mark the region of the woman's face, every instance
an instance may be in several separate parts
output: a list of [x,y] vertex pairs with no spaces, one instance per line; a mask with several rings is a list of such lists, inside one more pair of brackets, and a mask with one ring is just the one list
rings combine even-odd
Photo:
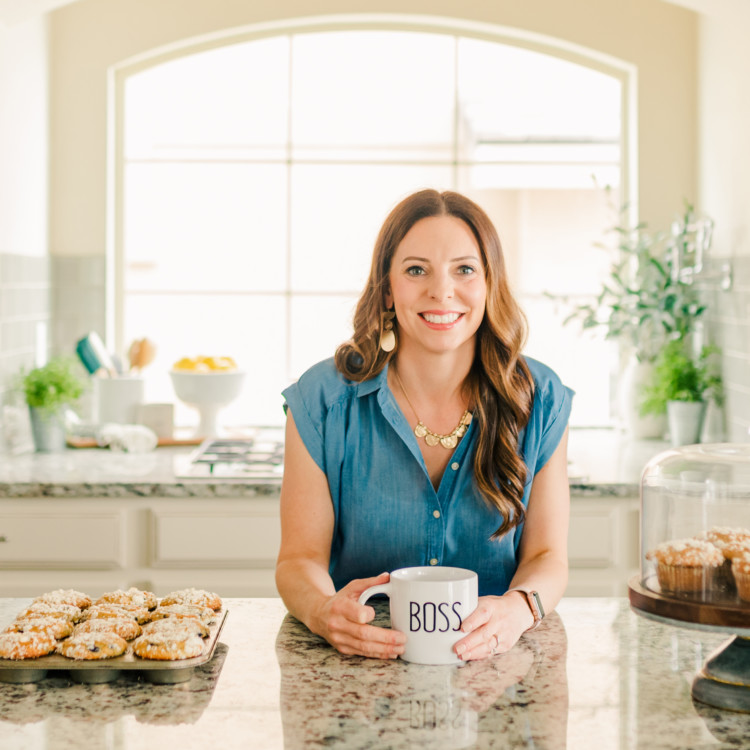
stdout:
[[419,220],[409,231],[398,246],[392,260],[389,276],[390,289],[386,297],[388,307],[394,306],[398,323],[399,348],[415,346],[434,353],[438,353],[470,348],[473,356],[475,335],[484,315],[487,289],[484,268],[479,247],[468,225],[454,216],[435,216]]

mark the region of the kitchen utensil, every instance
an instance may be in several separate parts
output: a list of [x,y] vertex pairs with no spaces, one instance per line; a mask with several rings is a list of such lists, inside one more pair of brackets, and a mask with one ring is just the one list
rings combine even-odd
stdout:
[[106,349],[99,335],[95,332],[91,332],[77,342],[76,347],[76,351],[79,357],[88,371],[93,374],[98,373],[113,377],[117,375],[117,371],[111,356]]
[[76,352],[87,371],[91,374],[96,373],[102,366],[89,342],[88,337],[84,337],[77,342],[76,347]]
[[130,368],[131,372],[138,372],[152,362],[156,353],[156,348],[153,342],[147,338],[135,339],[131,344],[128,354]]

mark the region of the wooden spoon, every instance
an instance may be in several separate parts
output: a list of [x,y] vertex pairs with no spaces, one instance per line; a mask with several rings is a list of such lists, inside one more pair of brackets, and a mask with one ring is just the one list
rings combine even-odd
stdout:
[[146,338],[134,340],[129,348],[128,355],[131,373],[139,373],[142,369],[153,361],[156,353],[156,348],[152,341]]

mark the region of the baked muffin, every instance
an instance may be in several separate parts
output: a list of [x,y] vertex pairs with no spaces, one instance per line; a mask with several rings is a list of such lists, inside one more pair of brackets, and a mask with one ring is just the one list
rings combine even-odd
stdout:
[[744,601],[750,601],[750,549],[733,557],[731,563],[733,576],[735,581],[739,598]]
[[152,613],[152,621],[168,617],[173,618],[195,617],[208,625],[213,624],[216,620],[216,616],[215,611],[211,608],[197,605],[181,604],[172,604],[170,605],[159,605]]
[[170,630],[154,631],[142,635],[133,642],[133,653],[142,659],[161,660],[181,660],[201,656],[203,649],[203,642],[200,636],[191,634],[184,629],[169,631]]
[[154,609],[157,605],[157,597],[152,592],[132,587],[126,590],[119,589],[115,591],[106,592],[96,600],[95,604],[99,605],[104,604],[113,604],[117,605],[150,610]]
[[17,619],[35,618],[49,616],[63,618],[73,623],[79,622],[82,617],[82,610],[77,606],[65,604],[56,604],[40,601],[33,601],[29,607],[18,615]]
[[143,626],[143,634],[150,634],[156,632],[174,632],[178,631],[193,635],[198,635],[203,638],[207,638],[210,634],[210,630],[208,626],[197,617],[186,616],[184,617],[168,617],[154,620],[148,623]]
[[713,544],[721,550],[725,558],[730,560],[735,556],[742,553],[746,550],[750,550],[750,530],[738,527],[725,527],[717,526],[709,529],[696,536],[696,539],[704,540]]
[[58,642],[50,633],[30,631],[32,632],[7,632],[0,634],[0,658],[15,660],[37,658],[53,652],[57,646]]
[[222,600],[216,593],[201,589],[189,588],[171,592],[161,599],[160,606],[178,605],[192,605],[208,607],[215,611],[221,610],[222,604]]
[[671,593],[682,593],[697,594],[713,590],[717,584],[717,574],[724,561],[724,556],[720,549],[710,542],[701,539],[689,538],[663,542],[647,553],[646,558],[655,562],[658,582],[663,591]]
[[750,552],[750,531],[744,528],[719,526],[715,526],[697,535],[696,539],[708,541],[721,550],[724,557],[724,562],[717,574],[717,586],[729,592],[734,592],[736,587],[732,567],[732,559],[746,551]]
[[124,606],[112,604],[94,604],[84,611],[83,617],[84,621],[94,619],[106,619],[110,618],[129,619],[141,624],[150,620],[150,612],[144,608],[132,608]]
[[125,640],[131,640],[139,636],[142,631],[141,627],[135,620],[115,617],[109,618],[95,618],[87,620],[75,626],[74,635],[81,633],[102,632],[113,632]]
[[84,609],[91,605],[92,601],[90,596],[82,592],[72,589],[59,589],[42,594],[33,601],[35,602],[42,602],[55,605],[60,604],[73,605],[80,609]]
[[82,632],[74,635],[61,642],[59,649],[60,653],[67,658],[78,660],[95,660],[112,658],[123,654],[127,648],[127,642],[113,631],[102,631],[98,632]]
[[43,617],[33,618],[29,617],[24,619],[17,620],[7,627],[3,632],[17,632],[21,633],[34,632],[46,633],[59,640],[72,634],[74,627],[72,623],[66,619],[57,617]]

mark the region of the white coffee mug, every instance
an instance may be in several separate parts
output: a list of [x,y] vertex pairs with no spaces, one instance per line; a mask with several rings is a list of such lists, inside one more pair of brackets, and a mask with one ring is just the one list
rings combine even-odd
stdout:
[[362,605],[372,596],[382,593],[389,597],[392,627],[406,634],[407,638],[403,660],[421,664],[456,664],[462,662],[452,648],[465,635],[460,629],[463,622],[477,607],[478,578],[475,572],[462,568],[438,566],[420,566],[400,569],[392,572],[388,583],[369,587],[358,599]]

